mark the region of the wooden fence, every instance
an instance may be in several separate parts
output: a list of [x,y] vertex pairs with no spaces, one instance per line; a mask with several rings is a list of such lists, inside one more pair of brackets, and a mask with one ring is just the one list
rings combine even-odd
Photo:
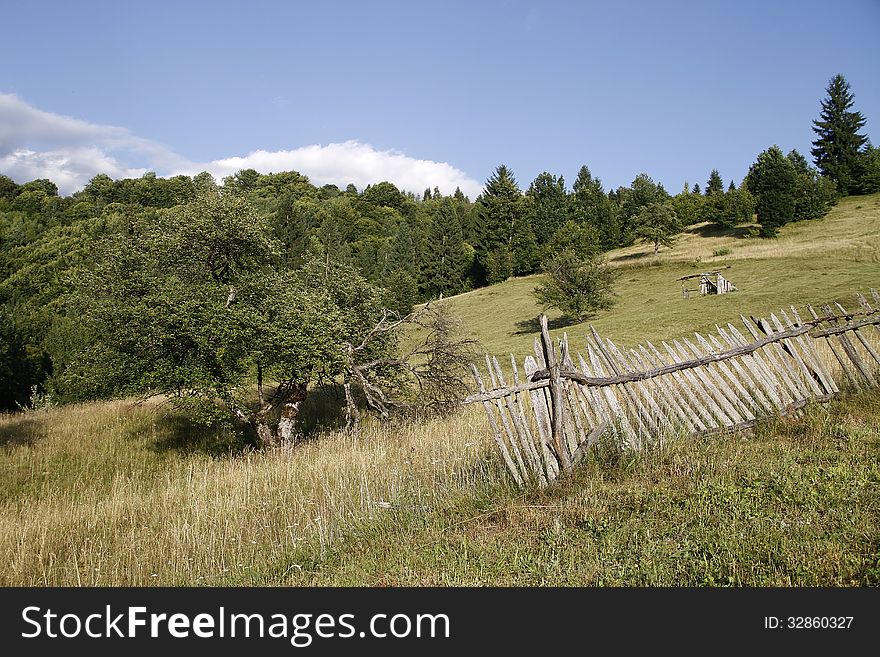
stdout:
[[535,340],[535,355],[525,357],[521,371],[511,354],[509,383],[497,358],[486,355],[489,388],[477,365],[470,365],[479,392],[464,399],[465,403],[482,403],[505,464],[519,486],[547,486],[578,463],[603,435],[624,447],[640,449],[674,434],[702,435],[753,427],[760,417],[793,413],[811,401],[826,401],[838,394],[844,378],[854,389],[877,386],[880,372],[880,294],[871,288],[873,306],[863,294],[856,295],[861,309],[849,311],[837,303],[801,313],[793,306],[767,319],[741,316],[743,330],[731,323],[716,326],[716,333],[662,342],[660,349],[649,341],[630,349],[621,348],[591,327],[584,354],[571,354],[567,334],[555,344],[550,336],[546,316],[540,317],[541,337]]

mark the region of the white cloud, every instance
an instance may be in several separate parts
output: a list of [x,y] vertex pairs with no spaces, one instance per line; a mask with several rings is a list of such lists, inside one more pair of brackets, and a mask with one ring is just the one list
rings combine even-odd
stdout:
[[[232,157],[194,166],[199,170],[207,170],[219,180],[242,169],[251,168],[264,173],[295,170],[307,175],[315,185],[334,184],[343,187],[351,182],[361,190],[368,185],[388,180],[401,189],[419,193],[425,189],[437,187],[442,193],[450,194],[458,187],[473,199],[481,192],[481,185],[451,164],[412,158],[400,152],[390,150],[382,151],[354,140],[341,143],[306,146],[292,150],[270,151],[258,150],[244,157]],[[180,172],[191,174],[199,172],[191,168]]]
[[[69,194],[81,188],[96,174],[105,173],[113,178],[136,177],[151,169],[159,175],[195,174],[207,170],[219,180],[244,168],[252,168],[262,173],[296,170],[305,175],[316,185],[335,184],[341,187],[352,183],[362,190],[366,185],[389,180],[402,189],[417,193],[436,186],[442,193],[452,193],[457,186],[473,199],[481,192],[481,184],[450,164],[413,158],[394,150],[379,150],[358,141],[306,146],[291,150],[270,151],[258,150],[242,157],[231,157],[203,163],[189,161],[162,144],[134,135],[124,127],[96,124],[48,112],[32,107],[14,95],[0,94],[0,172],[20,182],[46,177],[57,184],[62,194]],[[148,168],[132,166],[132,162],[143,164]]]
[[41,178],[47,178],[56,184],[62,194],[68,194],[81,188],[98,173],[105,173],[113,178],[123,178],[138,177],[145,173],[146,169],[125,167],[100,148],[93,147],[78,147],[38,152],[27,149],[16,149],[10,153],[0,154],[0,172],[20,183]]

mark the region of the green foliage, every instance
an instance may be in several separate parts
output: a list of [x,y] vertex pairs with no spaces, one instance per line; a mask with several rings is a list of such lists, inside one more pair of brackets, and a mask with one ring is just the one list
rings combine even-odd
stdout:
[[532,274],[538,270],[540,262],[540,253],[538,247],[537,239],[532,227],[531,217],[533,210],[533,203],[531,198],[525,196],[522,200],[523,214],[516,220],[510,239],[511,268],[513,275],[520,276]]
[[839,74],[831,79],[826,90],[828,95],[821,103],[820,119],[813,121],[813,130],[817,136],[811,151],[815,163],[821,173],[835,182],[839,191],[844,194],[859,192],[859,182],[857,172],[859,153],[868,138],[860,132],[867,121],[860,112],[850,111],[855,101],[845,77]]
[[533,200],[532,225],[537,243],[541,245],[547,242],[566,220],[568,215],[568,201],[563,176],[557,177],[547,172],[543,172],[536,177],[525,194]]
[[749,190],[756,198],[756,209],[763,237],[773,237],[777,234],[778,228],[794,219],[795,201],[797,193],[797,173],[791,161],[785,157],[779,147],[775,145],[758,155],[757,161],[751,166],[746,179],[746,184]]
[[700,210],[701,218],[705,221],[710,221],[726,227],[731,227],[752,221],[757,201],[745,185],[738,188],[732,185],[726,192],[716,192],[706,198]]
[[241,194],[210,194],[197,197],[192,203],[161,213],[155,222],[137,225],[135,236],[123,231],[100,240],[94,264],[80,273],[75,291],[68,300],[67,315],[78,318],[80,346],[57,382],[67,399],[84,399],[121,394],[166,394],[189,416],[202,421],[216,420],[222,414],[215,402],[223,402],[227,415],[254,420],[249,388],[255,369],[269,380],[279,382],[279,391],[302,390],[315,379],[340,373],[346,361],[343,343],[358,341],[375,322],[382,306],[382,291],[370,285],[351,268],[326,260],[308,259],[299,270],[280,269],[279,244],[272,239],[268,218],[261,216]]
[[570,250],[581,257],[591,256],[599,252],[600,248],[597,232],[593,225],[578,223],[570,219],[555,232],[549,244],[551,254],[559,253],[565,250]]
[[653,202],[643,207],[635,219],[635,234],[640,240],[654,245],[654,255],[657,254],[661,245],[671,248],[674,243],[676,233],[680,232],[681,228],[677,215],[671,202],[663,203]]
[[403,219],[393,239],[389,259],[391,267],[405,272],[416,281],[421,267],[423,253],[427,252],[427,244],[422,226],[414,220]]
[[593,177],[588,167],[584,165],[580,169],[574,184],[570,202],[572,219],[578,224],[584,226],[592,226],[596,233],[601,249],[606,251],[621,246],[624,242],[621,232],[620,220],[617,209],[604,191],[601,180]]
[[464,241],[460,218],[452,198],[446,197],[432,202],[434,209],[427,235],[426,249],[422,261],[422,276],[421,287],[429,297],[446,296],[463,291],[467,274],[471,264]]
[[501,245],[486,255],[486,283],[491,284],[503,282],[512,276],[513,270],[510,251],[508,247]]
[[621,233],[619,246],[625,246],[631,244],[636,236],[635,232],[638,225],[637,215],[647,206],[654,203],[664,204],[670,197],[661,184],[655,183],[646,173],[640,173],[633,181],[630,187],[618,189],[616,194],[621,216]]
[[515,272],[519,274],[532,273],[534,265],[533,251],[536,241],[531,226],[531,206],[524,198],[510,170],[501,164],[487,181],[483,194],[478,198],[475,209],[476,215],[474,224],[477,255],[484,269],[486,282],[492,283],[504,280]]
[[706,197],[711,195],[724,192],[723,181],[717,169],[713,169],[707,182],[705,193]]
[[532,294],[546,308],[557,308],[566,315],[578,321],[582,321],[599,310],[611,308],[614,303],[613,282],[617,274],[600,255],[585,256],[579,255],[571,250],[565,250],[550,258],[545,265],[545,283],[534,288]]
[[0,411],[10,410],[28,405],[35,388],[44,376],[45,360],[34,347],[29,348],[28,341],[14,321],[12,314],[0,306]]
[[856,175],[858,182],[858,194],[869,194],[880,192],[880,149],[874,147],[868,143],[866,147],[860,154],[856,164]]
[[405,316],[411,313],[415,304],[419,302],[419,289],[418,284],[414,277],[404,270],[395,269],[383,280],[383,286],[387,293],[383,299],[383,305],[401,317]]
[[828,177],[819,175],[818,171],[810,167],[806,159],[796,150],[792,150],[786,157],[791,161],[796,173],[796,183],[797,185],[794,212],[795,220],[818,218],[824,216],[836,203],[838,198],[835,183]]
[[687,183],[685,183],[684,189],[678,194],[671,198],[672,206],[678,216],[681,226],[688,226],[704,220],[703,209],[706,202],[704,197],[699,192],[691,192]]
[[0,199],[10,200],[18,194],[19,187],[12,179],[0,173]]

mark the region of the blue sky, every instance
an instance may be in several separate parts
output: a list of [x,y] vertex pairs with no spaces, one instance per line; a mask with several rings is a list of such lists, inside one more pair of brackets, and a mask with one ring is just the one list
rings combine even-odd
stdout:
[[419,194],[426,186],[461,187],[473,198],[497,164],[507,163],[524,189],[542,170],[564,176],[569,186],[583,163],[610,188],[627,184],[644,171],[676,193],[686,181],[704,184],[712,167],[739,183],[758,153],[774,143],[809,155],[811,128],[829,79],[838,72],[847,76],[873,142],[880,144],[880,0],[721,2],[522,2],[518,1],[364,2],[165,2],[145,2],[5,2],[0,50],[0,171],[20,181],[47,175],[69,193],[102,169],[115,177],[155,170],[161,175],[209,170],[219,177],[247,165],[264,171],[297,168],[318,183],[363,184],[388,179]]

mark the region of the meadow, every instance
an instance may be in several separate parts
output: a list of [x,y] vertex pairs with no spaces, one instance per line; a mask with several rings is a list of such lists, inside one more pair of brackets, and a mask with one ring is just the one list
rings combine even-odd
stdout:
[[[0,585],[359,585],[574,585],[848,586],[880,585],[880,393],[848,394],[824,406],[812,405],[797,417],[765,420],[753,432],[698,439],[679,439],[637,455],[602,445],[572,476],[546,492],[514,489],[494,448],[482,409],[471,406],[456,416],[419,423],[366,423],[357,437],[320,425],[295,448],[260,454],[231,429],[195,427],[159,401],[118,400],[0,416]],[[739,313],[766,313],[785,305],[837,301],[851,307],[854,292],[880,287],[880,195],[844,199],[826,218],[786,226],[772,242],[753,236],[749,226],[726,231],[695,225],[655,259],[648,244],[613,252],[609,259],[620,271],[617,305],[584,323],[567,325],[551,312],[555,334],[566,331],[575,346],[592,324],[603,334],[625,344],[670,338],[738,318]],[[541,309],[529,294],[538,277],[526,277],[448,299],[466,330],[493,354],[529,352]],[[681,298],[680,275],[729,267],[722,271],[740,290],[725,296]]]

